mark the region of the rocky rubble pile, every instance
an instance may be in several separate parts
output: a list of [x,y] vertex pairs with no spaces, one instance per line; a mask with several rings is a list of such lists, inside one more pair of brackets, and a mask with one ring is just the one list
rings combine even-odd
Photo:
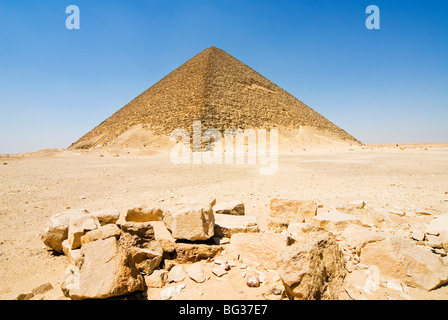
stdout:
[[[415,222],[410,213],[374,210],[359,200],[318,214],[318,204],[314,201],[271,199],[268,230],[261,230],[256,216],[246,215],[244,204],[238,201],[216,204],[215,199],[195,198],[175,201],[165,208],[136,206],[120,214],[117,210],[104,210],[93,212],[85,210],[71,210],[53,215],[42,235],[42,240],[47,247],[68,257],[71,263],[61,280],[61,288],[65,297],[72,299],[102,299],[138,293],[143,298],[156,288],[160,289],[160,299],[173,299],[187,289],[185,279],[189,278],[199,284],[205,283],[212,277],[223,278],[233,270],[239,270],[248,287],[264,289],[263,297],[269,299],[368,299],[378,292],[386,290],[388,298],[409,299],[409,287],[427,291],[435,289],[448,282],[447,252],[448,248],[448,213],[434,218],[426,215],[428,222]],[[50,283],[29,293],[20,295],[18,299],[46,298],[45,293],[54,289]]]

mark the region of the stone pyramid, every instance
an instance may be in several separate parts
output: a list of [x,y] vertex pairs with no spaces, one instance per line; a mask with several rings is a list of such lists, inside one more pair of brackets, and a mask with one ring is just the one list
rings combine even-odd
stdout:
[[174,129],[186,129],[192,131],[193,121],[201,120],[203,130],[210,128],[225,131],[225,129],[276,128],[298,129],[302,126],[313,127],[338,138],[353,143],[359,143],[356,139],[284,90],[224,51],[215,47],[211,47],[196,55],[141,94],[70,146],[71,149],[87,149],[107,146],[118,137],[138,125],[149,130],[156,135],[169,135]]

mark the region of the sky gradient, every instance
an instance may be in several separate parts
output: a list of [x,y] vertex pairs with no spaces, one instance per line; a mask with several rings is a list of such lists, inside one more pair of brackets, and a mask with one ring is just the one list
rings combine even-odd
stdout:
[[[64,148],[68,146],[170,72],[201,51],[211,46],[223,49],[293,95],[364,143],[448,142],[448,1],[348,0],[257,0],[181,0],[163,1],[65,0],[15,1],[0,0],[0,153],[13,153],[34,151],[45,148]],[[381,9],[381,30],[369,30],[365,27],[366,7],[373,4]],[[67,5],[77,5],[80,10],[80,30],[68,30],[65,26]]]

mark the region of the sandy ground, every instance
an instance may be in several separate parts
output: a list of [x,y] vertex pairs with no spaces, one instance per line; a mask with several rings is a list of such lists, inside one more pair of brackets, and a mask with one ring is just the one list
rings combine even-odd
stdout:
[[[370,207],[383,208],[423,209],[435,215],[448,212],[448,144],[427,145],[390,145],[355,147],[348,149],[317,151],[310,150],[280,154],[278,173],[271,176],[259,175],[258,165],[172,165],[166,152],[110,153],[100,151],[88,153],[65,151],[42,151],[32,154],[0,156],[0,299],[10,299],[47,281],[56,286],[69,261],[64,255],[55,256],[45,248],[39,237],[49,217],[68,208],[86,208],[90,210],[113,208],[123,211],[135,204],[155,204],[161,199],[168,201],[174,197],[201,195],[209,195],[223,201],[235,199],[244,201],[247,214],[259,216],[261,230],[265,228],[271,199],[275,197],[290,199],[312,199],[323,205],[319,211],[327,211],[333,206],[362,198]],[[238,267],[222,278],[211,278],[207,285],[201,287],[191,281],[187,283],[192,289],[180,297],[187,299],[261,299],[262,288],[248,288],[241,278],[241,271]],[[445,286],[429,293],[411,290],[410,295],[415,298],[448,299],[448,288]],[[214,286],[223,287],[223,283],[227,283],[228,291],[212,290]],[[157,298],[157,288],[150,297]]]

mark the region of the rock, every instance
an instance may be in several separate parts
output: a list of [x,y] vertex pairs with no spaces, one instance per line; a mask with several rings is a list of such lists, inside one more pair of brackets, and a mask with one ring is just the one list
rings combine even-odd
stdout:
[[349,225],[341,230],[339,234],[341,238],[341,242],[346,245],[349,245],[355,253],[359,255],[362,249],[366,244],[382,240],[393,235],[388,233],[383,232],[379,232],[373,231],[368,228],[355,225]]
[[106,224],[96,229],[87,232],[83,235],[81,236],[80,240],[82,245],[86,243],[99,240],[103,240],[111,237],[115,237],[117,240],[120,238],[121,232],[120,228],[117,225],[113,224]]
[[141,205],[128,209],[124,217],[124,220],[130,222],[141,222],[158,221],[162,221],[163,219],[163,213],[162,209],[158,208],[149,208],[146,206]]
[[360,220],[354,216],[336,210],[325,213],[322,213],[314,217],[310,222],[315,225],[323,228],[329,230],[340,230],[350,225],[358,224],[356,225],[362,225]]
[[442,249],[443,247],[443,243],[440,237],[428,234],[426,236],[428,243],[429,246],[436,249]]
[[161,300],[168,300],[178,295],[183,291],[186,286],[185,284],[181,284],[179,285],[167,288],[161,291],[160,296],[161,296]]
[[77,265],[73,265],[68,268],[63,278],[61,288],[64,294],[72,299],[100,299],[123,295],[143,290],[145,285],[142,277],[135,266],[131,255],[130,255],[114,237],[87,243],[81,247],[83,258]]
[[150,222],[125,222],[120,225],[122,232],[120,239],[120,242],[124,247],[128,248],[133,246],[138,247],[144,248],[149,246],[149,243],[153,240],[155,240],[154,229]]
[[414,245],[412,240],[394,236],[380,241],[366,244],[361,253],[361,262],[370,265],[376,265],[380,270],[382,275],[392,278],[399,279],[406,283],[407,285],[428,290],[434,289],[448,282],[448,271],[439,256],[432,253],[427,248]]
[[46,282],[33,289],[31,293],[35,296],[47,293],[49,291],[53,290],[54,288],[52,284],[48,282]]
[[339,209],[344,209],[348,210],[353,209],[363,209],[366,203],[362,200],[356,200],[339,207],[336,208]]
[[97,217],[99,221],[102,226],[109,224],[115,224],[119,218],[120,214],[118,210],[114,209],[103,209],[90,213],[94,216]]
[[230,251],[235,254],[238,254],[245,264],[258,264],[263,266],[266,268],[276,268],[276,260],[280,251],[291,243],[290,237],[279,233],[239,233],[232,235],[230,242]]
[[171,234],[166,227],[163,221],[152,221],[148,223],[153,227],[155,240],[159,243],[160,247],[164,250],[162,251],[170,253],[175,250],[175,240],[172,236]]
[[215,214],[239,215],[245,215],[245,210],[244,203],[240,201],[233,201],[229,202],[224,202],[218,203],[213,207]]
[[206,275],[205,274],[201,263],[199,262],[197,262],[188,267],[186,271],[189,277],[193,280],[198,283],[202,283],[206,281],[207,279]]
[[58,252],[63,253],[62,242],[67,239],[70,220],[70,218],[87,214],[87,210],[83,209],[78,209],[76,210],[71,210],[56,214],[50,218],[46,228],[41,236],[41,240],[43,241],[46,246]]
[[438,216],[430,222],[426,230],[426,233],[432,235],[439,235],[440,239],[442,242],[443,247],[446,252],[448,252],[448,213],[446,213],[446,214]]
[[206,240],[214,236],[215,219],[212,206],[208,202],[204,203],[181,203],[174,206],[167,210],[164,217],[164,223],[175,239],[181,239],[193,241],[200,240]]
[[379,288],[380,284],[380,274],[379,270],[376,266],[372,266],[372,268],[366,268],[369,270],[355,270],[351,273],[345,277],[344,286],[351,286],[359,290],[366,292],[367,294],[371,294]]
[[414,229],[415,230],[411,230],[411,235],[410,233],[411,238],[417,241],[424,241],[425,237],[425,233],[424,232],[420,230]]
[[184,280],[186,276],[186,274],[184,268],[183,269],[182,265],[176,265],[172,267],[168,274],[168,282],[180,282]]
[[68,235],[68,239],[72,249],[78,248],[82,245],[81,241],[81,237],[85,235],[89,231],[94,230],[100,227],[101,225],[97,217],[89,214],[70,218],[69,228]]
[[305,220],[311,219],[313,217],[317,214],[317,203],[314,201],[306,201],[294,200],[278,199],[276,198],[271,200],[270,205],[270,216],[274,218],[281,218],[285,220],[296,222],[306,222]]
[[249,270],[246,275],[246,285],[249,287],[259,287],[260,285],[260,281],[259,276],[257,272],[253,270]]
[[159,270],[154,270],[151,274],[144,277],[146,285],[149,288],[161,288],[167,283],[168,279],[168,272],[165,270],[157,269]]
[[214,232],[216,236],[221,237],[226,237],[230,238],[234,234],[239,233],[254,232],[258,232],[258,222],[256,216],[239,216],[223,214],[215,214],[215,225]]
[[63,252],[69,259],[69,261],[73,264],[77,264],[83,256],[80,249],[71,249],[71,245],[68,239],[65,239],[62,244]]
[[330,300],[337,299],[339,294],[346,274],[342,252],[339,247],[333,234],[328,232],[311,233],[305,238],[300,238],[292,245],[283,249],[280,254],[278,260],[278,271],[284,285],[286,291],[291,298],[302,300]]
[[212,258],[223,251],[223,247],[220,245],[193,244],[187,243],[176,243],[175,249],[172,254],[173,258],[178,263],[191,263],[200,261],[200,260]]
[[269,232],[280,233],[288,229],[289,223],[290,225],[289,221],[282,220],[282,219],[275,218],[268,220],[268,230]]
[[288,226],[287,232],[290,234],[293,239],[297,239],[302,237],[306,237],[308,233],[320,232],[324,232],[324,229],[320,227],[307,223],[290,223]]
[[212,273],[216,275],[217,277],[221,277],[226,274],[229,273],[220,265],[214,265],[212,268]]
[[158,268],[162,260],[163,251],[160,247],[144,248],[132,247],[128,249],[130,253],[138,270],[148,275],[152,274],[155,269]]

